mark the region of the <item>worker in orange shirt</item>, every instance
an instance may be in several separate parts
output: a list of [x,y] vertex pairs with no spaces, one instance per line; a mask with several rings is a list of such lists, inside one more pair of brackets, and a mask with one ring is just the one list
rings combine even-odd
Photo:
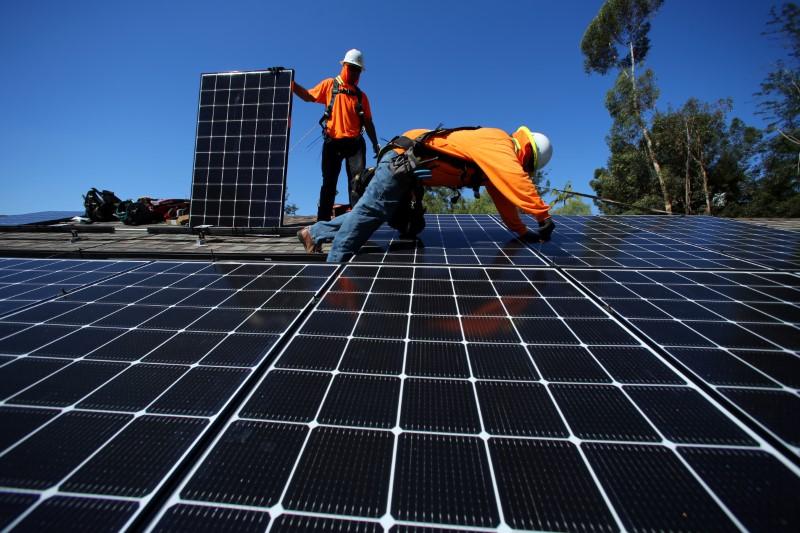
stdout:
[[363,55],[358,49],[351,49],[345,54],[339,76],[325,79],[308,91],[297,83],[293,83],[293,92],[304,101],[320,103],[327,106],[320,123],[323,129],[323,143],[321,163],[323,181],[321,186],[317,217],[317,221],[327,221],[331,218],[337,183],[343,159],[346,164],[350,205],[354,206],[359,198],[353,187],[353,179],[364,171],[366,160],[366,146],[361,130],[365,130],[371,141],[376,158],[379,148],[368,97],[358,86],[360,75],[364,68]]
[[[351,211],[330,221],[319,222],[298,231],[298,237],[309,253],[320,251],[322,242],[334,240],[327,259],[331,263],[345,261],[361,247],[382,223],[389,220],[417,183],[427,186],[443,186],[456,188],[485,186],[506,226],[525,242],[543,242],[549,240],[555,225],[550,216],[549,207],[541,198],[532,180],[533,176],[547,164],[552,155],[552,145],[547,137],[522,126],[510,135],[497,128],[460,128],[440,130],[412,130],[392,140],[382,151],[374,175],[362,197]],[[538,221],[538,229],[528,228],[520,219],[518,210],[531,214]]]

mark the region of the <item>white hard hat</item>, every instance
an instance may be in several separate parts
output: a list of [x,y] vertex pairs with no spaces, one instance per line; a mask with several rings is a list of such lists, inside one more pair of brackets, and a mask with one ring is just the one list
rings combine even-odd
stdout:
[[532,147],[536,167],[536,171],[540,170],[548,163],[552,156],[553,149],[548,137],[541,133],[533,132],[527,127],[523,125],[518,128],[514,135],[522,134],[530,143]]
[[343,59],[340,63],[348,63],[356,66],[363,70],[365,70],[363,59],[363,55],[361,51],[357,49],[349,49],[346,53]]
[[541,133],[537,132],[532,132],[532,136],[535,148],[537,152],[536,167],[537,170],[541,170],[548,163],[552,156],[553,151],[551,143],[548,137]]

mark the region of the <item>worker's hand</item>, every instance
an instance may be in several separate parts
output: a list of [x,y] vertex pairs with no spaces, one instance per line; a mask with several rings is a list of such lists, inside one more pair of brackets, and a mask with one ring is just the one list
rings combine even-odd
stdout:
[[537,244],[541,242],[540,234],[535,230],[529,229],[523,234],[519,236],[519,239],[524,242],[533,244]]
[[415,168],[412,172],[416,180],[427,180],[432,178],[432,171],[427,168]]
[[374,143],[373,146],[374,158],[377,159],[379,155],[381,147],[380,146],[378,143]]

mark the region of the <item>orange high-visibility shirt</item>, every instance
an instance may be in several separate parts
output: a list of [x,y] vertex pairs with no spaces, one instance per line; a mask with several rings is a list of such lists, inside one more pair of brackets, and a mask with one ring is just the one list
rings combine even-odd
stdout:
[[[327,135],[334,139],[358,137],[361,133],[361,121],[357,112],[357,106],[358,98],[356,94],[349,94],[339,93],[336,98],[330,118],[327,122]],[[333,89],[334,78],[327,78],[308,91],[315,101],[326,106],[329,104]],[[362,90],[362,105],[365,120],[371,120],[372,116],[368,96]],[[340,82],[340,88],[354,90],[354,86]]]
[[[518,209],[532,215],[540,222],[550,216],[549,211],[550,206],[543,201],[528,174],[524,171],[517,155],[512,137],[502,130],[494,128],[481,128],[472,130],[458,130],[443,136],[434,136],[425,141],[426,146],[458,158],[475,163],[485,175],[484,185],[508,228],[520,235],[526,233],[527,228],[519,216]],[[461,181],[461,170],[446,163],[437,161],[431,164],[432,178],[421,181],[423,185],[432,186],[461,187],[472,183],[468,178],[465,183]],[[430,130],[416,129],[402,134],[406,137],[413,139]]]

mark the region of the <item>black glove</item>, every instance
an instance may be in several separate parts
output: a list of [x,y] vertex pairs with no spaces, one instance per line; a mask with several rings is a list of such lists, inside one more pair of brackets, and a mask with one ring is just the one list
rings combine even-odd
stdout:
[[541,242],[546,242],[550,240],[551,234],[555,228],[555,224],[551,218],[547,219],[539,222],[539,228],[538,232],[539,236]]
[[528,228],[527,232],[519,237],[521,241],[533,244],[537,244],[541,242],[540,236],[538,232],[529,228]]
[[373,143],[374,158],[377,159],[379,155],[380,149],[380,148],[379,144],[375,143],[374,145]]

